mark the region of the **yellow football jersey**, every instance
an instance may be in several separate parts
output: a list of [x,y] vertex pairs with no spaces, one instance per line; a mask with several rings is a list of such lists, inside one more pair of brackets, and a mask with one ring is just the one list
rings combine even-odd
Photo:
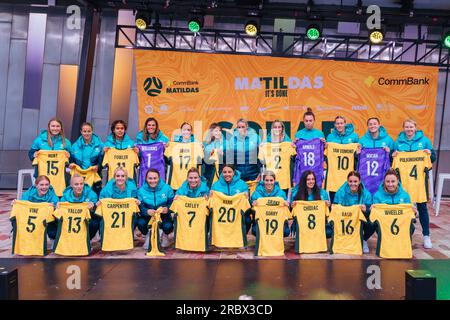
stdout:
[[66,186],[65,175],[65,167],[68,162],[67,151],[62,150],[52,151],[46,151],[40,150],[37,155],[34,159],[32,164],[37,165],[38,169],[38,175],[43,175],[48,177],[53,188],[57,196],[61,197]]
[[11,210],[10,217],[13,227],[13,231],[12,254],[28,256],[44,256],[47,252],[47,248],[46,223],[54,221],[54,218],[52,214],[54,209],[52,204],[44,202],[40,203],[36,203],[22,200],[16,200]]
[[127,149],[119,150],[115,148],[110,148],[105,153],[103,161],[102,166],[108,166],[108,180],[112,179],[114,175],[114,171],[115,171],[117,167],[123,167],[127,170],[128,174],[128,178],[134,179],[134,175],[135,167],[139,164],[139,160],[138,156],[134,150],[129,148]]
[[345,144],[341,144],[329,142],[325,151],[325,155],[327,156],[327,173],[325,181],[325,190],[332,192],[336,192],[347,180],[347,176],[349,172],[354,170],[355,161],[354,157],[358,144],[356,143]]
[[253,194],[256,189],[257,185],[258,185],[258,181],[256,180],[252,180],[254,181],[246,181],[246,183],[249,189],[249,194]]
[[203,197],[195,198],[191,198],[184,196],[178,196],[176,200],[174,200],[170,208],[175,213],[174,220],[175,248],[183,250],[205,252],[207,248],[207,244],[208,240],[206,228],[207,228],[207,217],[209,213],[207,207],[208,201]]
[[244,214],[250,207],[249,201],[245,193],[239,193],[233,196],[228,196],[220,192],[212,191],[209,201],[209,207],[211,210],[211,244],[217,247],[234,248],[239,248],[247,246],[247,242],[245,220],[245,216]]
[[412,258],[412,243],[411,241],[413,220],[416,218],[411,204],[399,204],[395,205],[381,204],[373,204],[369,218],[371,222],[378,225],[377,255],[383,258],[395,258],[399,259],[406,258]]
[[432,168],[430,157],[425,151],[421,150],[420,151],[410,152],[397,152],[397,156],[393,159],[392,167],[396,169],[399,173],[403,188],[409,193],[412,203],[422,203],[428,201],[427,182],[427,171]]
[[77,165],[75,165],[75,167],[71,169],[70,173],[72,177],[75,173],[76,173],[84,177],[86,183],[90,186],[99,181],[101,181],[101,177],[100,176],[96,170],[94,172],[93,167],[90,167],[86,169],[82,169]]
[[161,219],[162,207],[158,208],[154,214],[150,219],[148,224],[149,230],[147,231],[151,234],[149,234],[149,247],[148,247],[146,255],[149,256],[165,256],[165,255],[162,250],[160,245],[159,228],[160,223],[163,221]]
[[165,152],[165,156],[170,160],[171,164],[170,172],[168,176],[168,184],[175,190],[179,189],[183,183],[187,178],[187,173],[190,168],[196,167],[202,163],[203,155],[203,151],[202,144],[195,142],[185,143],[173,142],[169,142],[166,148]]
[[284,199],[280,197],[265,197],[257,199],[256,204],[253,208],[255,211],[256,235],[255,255],[260,256],[284,256],[284,224],[291,216],[289,208],[285,203]]
[[344,206],[333,204],[331,212],[328,219],[333,227],[333,235],[330,248],[330,253],[336,253],[362,255],[362,240],[363,242],[362,234],[363,230],[361,221],[365,222],[367,221],[359,205],[348,206]]
[[212,184],[213,184],[218,181],[218,180],[220,176],[220,166],[219,168],[220,161],[218,151],[219,149],[215,148],[217,149],[213,149],[213,152],[211,156],[210,157],[210,161],[214,161],[215,171],[213,178]]
[[315,253],[327,251],[326,228],[325,229],[326,221],[326,217],[329,213],[329,209],[325,201],[321,200],[316,201],[294,201],[292,205],[293,209],[292,213],[297,222],[298,229],[297,231],[295,243],[295,251],[298,253]]
[[291,165],[291,157],[296,155],[296,151],[291,142],[283,142],[279,143],[263,143],[259,148],[259,152],[258,157],[264,165],[265,169],[272,171],[276,174],[276,179],[279,183],[281,189],[287,189],[291,188],[292,184]]
[[103,218],[100,224],[100,229],[102,249],[104,251],[110,251],[127,250],[132,249],[134,245],[133,240],[133,234],[135,223],[135,215],[140,211],[134,198],[115,199],[109,198],[100,199],[101,204],[97,208],[95,213]]
[[54,245],[54,253],[65,256],[87,256],[90,252],[89,224],[90,214],[88,207],[88,203],[78,203],[60,202],[59,207],[53,214],[58,221],[58,230]]

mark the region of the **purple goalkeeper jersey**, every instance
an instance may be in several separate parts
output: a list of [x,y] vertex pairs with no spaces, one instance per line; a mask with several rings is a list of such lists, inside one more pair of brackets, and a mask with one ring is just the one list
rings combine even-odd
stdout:
[[365,186],[367,190],[374,194],[378,189],[384,178],[385,173],[386,173],[390,166],[390,160],[389,153],[382,148],[362,148],[359,158],[358,170],[361,176],[361,179]]
[[165,181],[165,169],[164,152],[165,148],[163,142],[157,142],[149,144],[136,144],[140,151],[140,160],[139,179],[138,184],[140,188],[145,180],[145,176],[149,168],[155,169],[159,172],[161,181]]
[[322,141],[318,138],[313,139],[307,140],[300,139],[295,143],[296,147],[297,154],[295,162],[294,176],[293,183],[297,185],[300,181],[302,175],[304,171],[310,170],[314,172],[316,176],[316,184],[321,188],[324,177],[324,169],[323,165],[324,159],[324,146]]

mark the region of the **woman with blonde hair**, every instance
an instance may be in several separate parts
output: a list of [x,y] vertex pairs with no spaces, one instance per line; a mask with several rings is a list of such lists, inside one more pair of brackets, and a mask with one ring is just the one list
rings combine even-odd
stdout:
[[35,138],[29,151],[28,155],[31,161],[36,157],[39,150],[66,150],[68,156],[70,156],[71,148],[71,144],[69,140],[65,136],[62,121],[57,118],[51,118],[48,123],[46,130],[42,130],[39,136]]
[[[411,119],[406,119],[403,124],[403,131],[399,134],[397,139],[394,144],[394,151],[392,154],[393,159],[397,156],[397,152],[412,152],[420,150],[424,150],[424,152],[430,155],[430,159],[432,163],[436,160],[436,155],[431,142],[424,134],[422,130],[418,130],[416,122]],[[432,244],[430,236],[429,221],[429,215],[427,207],[427,202],[416,203],[419,214],[420,225],[422,226],[423,240],[424,249],[428,249],[432,248]],[[426,184],[422,187],[426,188]]]

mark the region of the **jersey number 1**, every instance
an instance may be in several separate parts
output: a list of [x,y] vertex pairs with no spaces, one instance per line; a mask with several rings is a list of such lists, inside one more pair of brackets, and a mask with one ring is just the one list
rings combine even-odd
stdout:
[[417,165],[414,165],[409,174],[410,177],[414,178],[414,180],[417,180]]

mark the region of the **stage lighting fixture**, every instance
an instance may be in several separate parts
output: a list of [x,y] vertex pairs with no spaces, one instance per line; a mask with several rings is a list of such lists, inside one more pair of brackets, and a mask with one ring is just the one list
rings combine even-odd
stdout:
[[202,16],[194,16],[190,18],[188,22],[188,27],[191,32],[196,33],[200,31],[203,26],[204,22],[204,17]]
[[246,22],[245,29],[244,29],[247,35],[252,36],[256,36],[259,32],[259,26],[257,21],[255,20],[250,20]]
[[450,49],[450,31],[448,31],[444,36],[442,42],[443,42],[443,46],[446,48]]
[[376,29],[369,31],[369,39],[372,44],[379,44],[383,41],[384,37],[383,31]]
[[316,24],[312,24],[308,26],[306,30],[306,35],[309,40],[316,40],[320,38],[321,36],[321,31],[320,27]]
[[151,14],[150,12],[138,11],[136,14],[135,19],[135,23],[136,27],[140,29],[140,30],[144,30],[148,28],[150,26],[151,18]]

